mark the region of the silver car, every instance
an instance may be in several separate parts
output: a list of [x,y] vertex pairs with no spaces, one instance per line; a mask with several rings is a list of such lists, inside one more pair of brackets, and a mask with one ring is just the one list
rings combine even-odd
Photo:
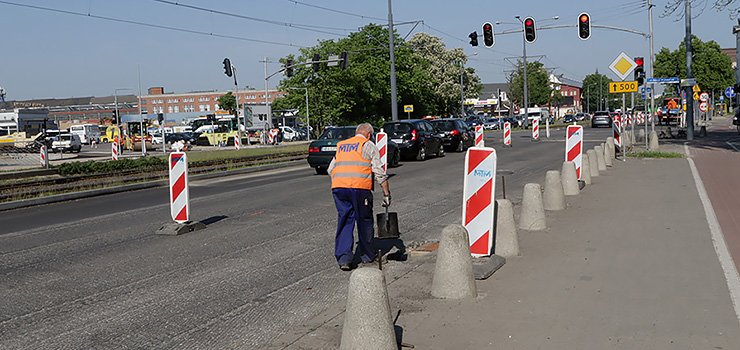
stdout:
[[594,128],[602,126],[609,127],[613,126],[612,125],[612,119],[608,111],[599,111],[595,112],[591,119],[591,127]]
[[80,153],[82,146],[81,140],[79,136],[75,134],[65,133],[57,136],[53,139],[51,149],[53,153],[58,151],[65,152],[73,152]]

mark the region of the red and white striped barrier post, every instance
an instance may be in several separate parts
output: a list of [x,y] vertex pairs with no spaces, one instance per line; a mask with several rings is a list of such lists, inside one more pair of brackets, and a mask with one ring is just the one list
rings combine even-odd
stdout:
[[48,168],[49,164],[48,159],[48,151],[46,146],[45,145],[41,145],[40,150],[40,162],[42,167],[47,168]]
[[504,139],[503,141],[504,145],[512,147],[511,140],[511,123],[509,122],[505,122],[504,125]]
[[581,175],[582,163],[583,135],[583,127],[579,125],[571,125],[567,127],[566,139],[565,158],[566,161],[575,163],[576,171],[578,180],[582,179]]
[[536,141],[539,141],[539,118],[535,118],[533,119],[532,130],[532,139]]
[[482,125],[476,125],[475,128],[475,147],[484,147],[484,130]]
[[119,149],[118,143],[117,139],[116,139],[111,142],[111,156],[112,160],[117,161],[118,159],[119,153],[118,155]]
[[615,154],[616,156],[616,153],[621,152],[622,143],[621,142],[621,122],[619,114],[614,116],[613,125],[613,134],[614,142],[616,149]]
[[238,132],[237,134],[234,138],[234,146],[236,150],[240,150],[241,146],[241,136]]
[[495,217],[494,219],[495,187],[497,160],[496,152],[493,148],[485,147],[474,147],[467,150],[465,161],[464,190],[462,217],[463,225],[468,231],[471,254],[476,257],[490,256],[493,251]]
[[188,177],[187,155],[183,152],[172,152],[169,157],[169,187],[171,216],[174,221],[178,223],[185,223],[190,221]]
[[383,167],[383,169],[387,171],[388,160],[387,149],[387,144],[388,138],[386,133],[381,130],[381,132],[377,133],[375,142],[379,152],[380,157]]

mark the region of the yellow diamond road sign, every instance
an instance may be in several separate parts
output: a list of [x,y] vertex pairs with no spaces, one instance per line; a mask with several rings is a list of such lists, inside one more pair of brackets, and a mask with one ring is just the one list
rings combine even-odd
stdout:
[[617,57],[611,64],[609,67],[623,82],[631,72],[636,68],[637,64],[628,56],[622,51]]

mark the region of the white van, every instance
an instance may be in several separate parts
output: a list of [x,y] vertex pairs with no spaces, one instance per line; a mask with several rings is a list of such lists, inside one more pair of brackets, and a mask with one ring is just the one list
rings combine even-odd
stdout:
[[90,144],[93,140],[98,143],[100,139],[100,131],[98,125],[94,124],[84,124],[80,125],[72,125],[69,130],[71,134],[79,135],[80,141],[84,144]]

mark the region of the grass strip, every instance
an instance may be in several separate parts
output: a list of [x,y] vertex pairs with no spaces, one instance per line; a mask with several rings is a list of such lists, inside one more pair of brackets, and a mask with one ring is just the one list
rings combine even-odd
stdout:
[[637,152],[633,152],[627,153],[627,157],[634,158],[682,158],[686,157],[683,154],[676,152],[650,151],[641,151]]

